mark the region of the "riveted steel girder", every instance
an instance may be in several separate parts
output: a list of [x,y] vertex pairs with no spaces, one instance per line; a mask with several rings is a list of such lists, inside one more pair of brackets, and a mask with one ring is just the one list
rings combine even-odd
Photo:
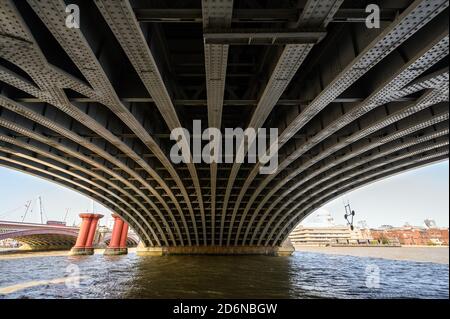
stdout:
[[[338,118],[316,134],[310,139],[300,145],[279,164],[277,171],[273,174],[267,176],[258,186],[245,209],[243,217],[244,217],[249,210],[251,205],[259,194],[277,175],[309,150],[321,142],[332,134],[376,108],[391,101],[389,94],[392,90],[399,90],[405,86],[411,79],[418,76],[447,55],[448,49],[448,30],[435,39],[405,65],[400,68],[398,72],[386,79],[379,86],[369,97],[362,102],[357,104],[341,117]],[[294,171],[282,179],[278,183],[272,190],[259,204],[252,216],[251,221],[257,216],[262,206],[271,199],[271,195],[302,171],[296,171],[294,167]],[[248,177],[250,182],[257,173],[257,166]],[[242,217],[237,234],[239,235],[244,219]],[[436,81],[437,87],[442,87],[446,82],[442,82]],[[252,221],[248,227],[243,241],[245,241],[248,235],[248,231],[252,224]],[[437,102],[445,100],[445,94],[436,101]]]
[[[222,115],[226,74],[228,59],[229,44],[210,44],[205,41],[204,45],[205,65],[208,115],[208,127],[221,129]],[[212,0],[202,0],[203,29],[207,30],[210,28],[230,28],[231,22],[233,7],[233,0],[220,1]],[[216,196],[217,178],[217,162],[213,160],[210,165],[210,176],[211,184],[210,188],[211,196],[210,204],[211,214],[211,245],[214,245],[215,235]]]
[[[313,44],[287,44],[284,48],[270,77],[268,82],[261,95],[256,108],[247,127],[258,129],[263,125],[276,103],[307,56],[313,47]],[[343,1],[336,1],[332,0],[326,1],[322,1],[322,5],[317,5],[317,1],[309,0],[306,4],[302,16],[305,20],[300,21],[300,24],[305,23],[309,25],[311,23],[318,27],[325,27],[336,10],[322,10],[323,6],[337,9]],[[227,203],[236,177],[240,167],[240,163],[235,163],[231,171],[225,195],[225,203],[223,206],[222,211],[220,243],[222,243],[222,231],[226,216],[227,210]],[[231,217],[230,225],[227,237],[227,245],[230,245],[231,235],[231,230],[233,226],[237,210],[241,198],[239,198],[234,207]],[[244,140],[238,147],[238,153],[243,153],[245,149]],[[241,194],[245,192],[245,188],[243,188]],[[249,145],[253,142],[249,140]]]
[[[0,165],[53,181],[93,198],[119,214],[133,227],[146,246],[265,246],[279,246],[296,224],[318,207],[343,193],[392,174],[448,158],[448,0],[417,0],[390,4],[380,3],[381,15],[380,28],[369,29],[365,23],[365,2],[337,0],[317,0],[273,2],[206,0],[200,2],[154,3],[143,1],[119,0],[72,1],[80,10],[80,27],[67,24],[66,0],[0,0]],[[194,119],[214,128],[279,128],[278,141],[268,147],[278,149],[278,169],[270,175],[260,174],[261,163],[253,162],[246,150],[252,142],[245,139],[233,146],[234,155],[219,153],[220,162],[197,162],[199,154],[188,154],[191,161],[179,163],[172,158],[175,142],[170,138],[172,129],[184,127],[183,135],[189,142]],[[224,161],[237,154],[244,154],[244,163]],[[200,158],[208,153],[202,148]]]
[[[181,127],[181,124],[169,94],[152,53],[141,30],[128,0],[96,0],[97,6],[121,45],[145,86],[150,94],[168,126],[172,130]],[[203,238],[204,243],[206,244],[206,237],[205,220],[203,208],[203,200],[196,170],[194,164],[188,163],[187,165],[197,193],[197,199],[199,203],[202,216]],[[196,242],[198,242],[198,233],[195,219],[190,201],[182,181],[178,178],[177,182],[188,204],[189,210],[194,227]],[[184,222],[185,227],[187,227],[185,220]]]
[[[376,180],[378,175],[382,172],[381,177],[385,177],[390,172],[398,172],[397,169],[408,167],[411,165],[419,165],[430,160],[440,160],[448,156],[449,152],[448,146],[443,148],[439,148],[426,152],[412,156],[408,155],[406,160],[392,163],[385,164],[381,167],[366,175],[362,173],[362,176],[354,177],[350,183],[347,183],[339,187],[332,187],[331,194],[338,192],[344,189],[353,188],[351,187],[360,184],[369,179]],[[307,209],[312,207],[314,204],[310,204],[303,209],[292,216],[281,229],[278,229],[282,221],[280,220],[271,232],[266,240],[266,244],[270,243],[277,229],[279,231],[275,238],[272,242],[277,242],[284,233],[285,229],[288,228],[295,219]],[[322,200],[328,196],[330,196],[330,191],[317,200]]]

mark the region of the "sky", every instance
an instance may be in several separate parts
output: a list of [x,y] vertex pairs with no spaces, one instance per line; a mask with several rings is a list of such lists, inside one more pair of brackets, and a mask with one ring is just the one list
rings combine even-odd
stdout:
[[[355,225],[358,220],[365,220],[370,227],[378,227],[384,224],[396,226],[402,226],[407,222],[412,225],[422,226],[425,218],[434,219],[439,227],[449,227],[449,161],[444,161],[394,176],[363,187],[346,194],[326,204],[323,208],[329,212],[334,219],[336,224],[345,224],[344,213],[345,215],[344,202],[349,201],[355,213]],[[0,167],[0,220],[9,220],[20,221],[25,212],[25,204],[32,199],[32,205],[25,218],[25,222],[40,222],[40,216],[37,201],[38,196],[42,197],[44,216],[44,223],[47,219],[54,220],[63,220],[67,212],[66,223],[70,225],[79,223],[78,213],[92,211],[92,200],[74,191],[39,178],[9,169]],[[107,225],[112,220],[110,210],[95,202],[94,207],[95,212],[106,215],[100,221],[100,225]],[[314,212],[304,220],[304,224],[312,219],[316,212]]]
[[[336,224],[346,224],[344,205],[349,201],[351,208],[355,211],[354,224],[364,219],[369,227],[378,227],[382,225],[402,226],[406,223],[416,226],[423,226],[426,218],[434,219],[438,227],[448,227],[449,223],[449,160],[395,175],[365,186],[337,198],[323,206],[322,210],[328,211]],[[318,212],[317,210],[303,220],[303,224],[312,223]]]

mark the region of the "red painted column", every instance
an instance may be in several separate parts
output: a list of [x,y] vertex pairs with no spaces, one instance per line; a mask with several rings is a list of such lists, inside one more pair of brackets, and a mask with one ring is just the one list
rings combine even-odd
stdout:
[[99,214],[92,214],[91,221],[89,229],[89,232],[86,241],[85,247],[88,248],[92,248],[97,226],[99,219],[103,217],[103,215]]
[[80,218],[82,218],[82,222],[80,228],[75,246],[73,247],[78,248],[83,248],[85,247],[87,238],[89,233],[91,221],[91,214],[79,214]]
[[109,248],[119,248],[120,246],[121,235],[123,227],[124,222],[121,220],[119,216],[114,214],[113,217],[115,219],[112,233],[111,242],[110,240]]
[[127,248],[127,243],[128,229],[129,227],[127,223],[125,221],[123,224],[121,235],[120,244],[120,248]]

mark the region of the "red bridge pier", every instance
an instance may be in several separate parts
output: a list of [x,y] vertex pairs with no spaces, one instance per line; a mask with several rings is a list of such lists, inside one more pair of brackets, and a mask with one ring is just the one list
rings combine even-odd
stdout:
[[98,220],[104,216],[100,214],[94,214],[84,213],[79,215],[82,220],[76,243],[74,247],[71,250],[70,255],[91,255],[94,253],[93,242],[95,234],[97,228]]
[[114,214],[112,216],[114,219],[114,224],[113,228],[112,235],[109,245],[105,250],[104,255],[120,255],[127,254],[128,251],[127,248],[128,224],[121,219],[118,215]]

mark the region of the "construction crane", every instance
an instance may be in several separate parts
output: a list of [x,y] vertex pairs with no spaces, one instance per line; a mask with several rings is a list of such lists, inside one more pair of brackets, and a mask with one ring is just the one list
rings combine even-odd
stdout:
[[41,224],[44,224],[43,219],[43,210],[42,197],[40,196],[38,196],[38,200],[39,208],[40,218]]
[[70,208],[67,208],[66,211],[63,221],[65,224],[66,220],[66,219],[70,210]]
[[31,205],[32,201],[33,200],[28,200],[25,205],[26,209],[24,215],[23,214],[21,222],[24,222],[25,219]]

